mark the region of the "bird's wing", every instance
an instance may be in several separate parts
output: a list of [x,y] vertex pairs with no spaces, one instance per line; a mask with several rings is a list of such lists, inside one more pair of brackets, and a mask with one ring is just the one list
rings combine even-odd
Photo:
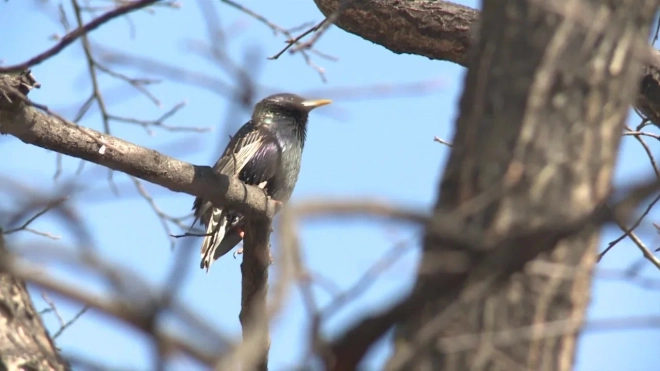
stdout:
[[[223,154],[214,165],[214,171],[230,176],[237,175],[240,180],[249,185],[259,185],[270,180],[275,175],[281,160],[281,152],[277,139],[265,128],[250,121],[238,130],[236,134],[232,137]],[[212,208],[212,203],[197,197],[193,206],[195,213],[195,223],[198,218],[206,224],[204,215]],[[266,183],[263,188],[268,192],[268,187]]]
[[[268,194],[268,183],[277,173],[281,160],[281,150],[276,138],[265,130],[250,131],[246,136],[241,136],[231,145],[234,140],[230,141],[230,149],[216,165],[219,170],[225,172],[231,172],[241,169],[237,177],[246,184],[255,185],[265,190]],[[213,208],[211,202],[207,202],[203,205],[198,205],[196,215],[202,215],[209,210],[213,210],[207,222],[207,236],[202,243],[201,254],[202,258],[200,266],[208,271],[212,262],[227,253],[243,239],[238,230],[242,227],[243,217],[239,214],[231,211],[218,208]]]
[[228,175],[238,175],[241,171],[263,144],[268,137],[267,131],[250,121],[239,129],[235,136],[233,136],[223,154],[218,160],[214,166],[214,171]]
[[241,170],[238,178],[245,183],[251,185],[259,186],[265,189],[270,196],[268,181],[269,183],[277,174],[278,170],[281,166],[281,147],[277,139],[268,133],[265,132],[259,146],[254,153]]
[[[222,155],[213,166],[215,172],[231,176],[238,175],[246,164],[254,155],[262,144],[265,137],[262,133],[264,131],[251,121],[249,121],[242,126],[230,140]],[[197,196],[193,205],[193,209],[195,213],[194,225],[198,219],[205,224],[210,215],[206,218],[205,214],[213,207],[211,203]]]

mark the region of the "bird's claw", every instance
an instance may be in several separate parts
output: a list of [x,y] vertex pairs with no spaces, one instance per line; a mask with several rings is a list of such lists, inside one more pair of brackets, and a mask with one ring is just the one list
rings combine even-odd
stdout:
[[235,260],[237,255],[241,255],[243,253],[243,249],[242,247],[240,248],[233,253],[234,260]]

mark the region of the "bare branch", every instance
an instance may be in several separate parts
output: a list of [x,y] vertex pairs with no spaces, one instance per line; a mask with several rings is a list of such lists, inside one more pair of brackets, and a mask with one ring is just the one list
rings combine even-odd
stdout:
[[55,46],[22,63],[6,67],[0,67],[0,74],[7,73],[12,73],[24,70],[40,63],[57,54],[76,40],[97,28],[107,22],[121,16],[153,4],[161,0],[136,0],[120,6],[115,9],[104,14],[82,27],[78,28],[64,36]]
[[245,235],[243,261],[241,265],[242,283],[241,311],[239,317],[243,330],[243,338],[245,342],[251,339],[255,344],[254,352],[251,356],[253,367],[243,366],[247,369],[268,370],[268,353],[270,344],[267,303],[268,281],[268,268],[271,263],[269,238],[270,234],[270,219],[253,220],[246,229]]
[[434,141],[445,145],[449,147],[451,147],[453,146],[452,143],[446,141],[436,136],[434,137]]
[[127,117],[122,117],[110,114],[108,118],[115,121],[120,122],[140,125],[144,128],[148,135],[154,136],[155,134],[150,127],[158,127],[171,132],[208,132],[213,129],[209,127],[197,127],[177,126],[173,126],[165,124],[164,121],[172,116],[186,105],[186,101],[184,101],[177,104],[160,117],[154,120],[144,120]]
[[59,238],[43,232],[39,232],[28,228],[29,225],[38,218],[46,213],[52,209],[59,206],[62,203],[68,199],[68,197],[63,197],[50,202],[44,209],[37,213],[26,221],[20,226],[15,228],[5,230],[4,233],[6,235],[14,233],[23,230],[27,230],[33,233],[38,234],[56,239]]
[[[159,328],[156,323],[157,315],[161,309],[157,302],[149,301],[155,296],[152,289],[139,290],[141,302],[134,296],[130,297],[102,298],[80,287],[73,287],[68,283],[52,276],[45,275],[43,271],[20,259],[6,256],[0,262],[0,272],[8,273],[18,278],[23,279],[41,288],[65,297],[118,319],[154,338],[159,343],[185,353],[207,365],[212,365],[217,357],[215,353],[210,353],[194,344]],[[69,253],[49,246],[51,254],[55,249],[61,258],[70,263],[77,262]],[[217,350],[229,350],[233,347],[227,340],[219,340],[216,333],[216,343],[225,343],[215,348]],[[113,275],[122,276],[124,270],[109,266],[105,263],[105,267],[102,271],[114,271]],[[148,287],[143,283],[137,281],[133,275],[131,283]],[[208,329],[200,328],[201,334],[210,334]],[[180,305],[175,305],[175,313],[179,313],[181,309]],[[94,259],[95,263],[100,264],[98,259]],[[42,253],[49,250],[41,249]]]
[[[176,192],[183,192],[197,196],[202,196],[212,199],[214,203],[230,205],[245,216],[260,215],[271,217],[275,214],[276,205],[266,197],[265,193],[260,188],[246,185],[236,179],[216,174],[209,166],[197,166],[171,158],[155,151],[142,147],[109,135],[105,135],[91,129],[75,125],[62,119],[47,115],[14,99],[11,103],[0,101],[0,133],[11,134],[24,142],[60,153],[79,158],[113,169],[162,186]],[[4,88],[0,80],[0,91]]]
[[[287,42],[289,45],[300,45],[300,38],[296,39],[289,30],[274,23],[258,13],[232,0],[220,0],[224,3],[239,10],[269,27],[276,35],[279,33],[285,35],[287,38]],[[326,82],[325,72],[324,69],[314,64],[305,50],[301,50],[301,54],[308,65],[317,71],[323,82]],[[285,51],[281,51],[268,59],[277,59]]]

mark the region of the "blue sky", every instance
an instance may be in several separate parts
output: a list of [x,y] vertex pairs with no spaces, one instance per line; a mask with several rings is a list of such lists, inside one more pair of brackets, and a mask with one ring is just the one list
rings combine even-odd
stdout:
[[[448,155],[448,148],[432,141],[434,136],[451,140],[465,70],[453,64],[410,55],[396,55],[381,47],[333,27],[317,42],[318,49],[339,59],[335,62],[313,56],[314,62],[326,69],[327,83],[298,55],[284,55],[276,61],[265,60],[284,45],[266,26],[216,1],[222,25],[227,30],[229,56],[243,65],[255,65],[260,84],[274,90],[321,95],[326,91],[336,103],[312,113],[302,169],[292,202],[321,198],[371,198],[424,209],[433,206],[438,180]],[[300,233],[304,258],[311,270],[331,279],[339,288],[348,289],[377,259],[402,240],[410,247],[402,259],[376,280],[366,294],[339,312],[326,326],[325,332],[333,335],[371,310],[383,307],[410,288],[419,256],[415,229],[369,220],[321,220],[303,224]],[[137,126],[113,122],[112,134],[192,163],[212,164],[226,143],[227,129],[232,132],[247,120],[249,112],[238,110],[230,116],[230,129],[224,128],[230,109],[225,98],[205,89],[166,80],[151,90],[164,105],[160,109],[118,81],[103,77],[100,82],[112,114],[153,120],[184,99],[187,105],[169,121],[169,125],[214,128],[208,133],[166,132],[155,127],[153,137]],[[108,187],[106,170],[88,163],[80,177],[90,188],[73,199],[92,231],[100,255],[109,262],[129,267],[153,285],[161,287],[178,255],[172,252],[159,220],[125,175],[114,174],[121,196],[115,196]],[[156,59],[236,83],[216,66],[188,52],[191,40],[209,42],[197,2],[185,2],[180,10],[157,8],[154,14],[132,14],[130,23],[120,18],[91,34],[92,43],[131,54]],[[90,311],[58,338],[58,345],[65,353],[100,360],[114,369],[148,370],[152,367],[152,350],[146,339],[126,326]],[[198,243],[194,245],[180,298],[218,330],[240,338],[240,260],[229,256],[215,262],[209,274],[197,269]],[[660,359],[657,349],[660,333],[654,329],[587,332],[580,337],[576,370],[652,370]],[[51,34],[63,35],[55,6],[40,8],[32,1],[12,1],[0,3],[0,57],[5,65],[20,62],[52,45]],[[32,70],[43,86],[30,97],[71,118],[90,92],[82,49],[78,43]],[[660,298],[656,293],[622,281],[596,279],[592,290],[589,320],[660,314]],[[286,306],[272,327],[271,369],[286,369],[302,359],[308,322],[298,291],[293,289]],[[0,162],[0,171],[44,192],[54,191],[55,154],[2,136],[0,153],[18,160]],[[244,4],[284,27],[293,27],[309,21],[319,22],[323,17],[310,0],[286,0],[271,2],[243,0]],[[649,174],[648,160],[636,140],[624,139],[616,173],[615,184],[623,184]],[[432,87],[418,94],[394,95],[388,98],[369,98],[369,93],[351,97],[336,90],[360,92],[359,87],[381,85],[393,86],[425,81]],[[163,211],[176,216],[188,214],[194,197],[145,184]],[[641,254],[626,240],[608,254],[598,268],[624,270],[639,260]],[[62,236],[62,247],[73,241],[69,232],[50,217],[40,218],[32,227]],[[103,286],[63,267],[48,267],[54,274],[102,292]],[[369,355],[368,368],[377,368],[387,356],[390,347],[385,343]],[[72,317],[81,307],[53,296],[65,320]],[[99,112],[94,108],[80,124],[102,130]],[[11,237],[14,243],[44,243],[43,237],[22,233]],[[64,179],[73,177],[80,161],[68,158],[64,159]],[[648,244],[656,247],[659,241],[647,224],[639,232]],[[122,67],[117,70],[133,76],[146,76],[141,69]],[[53,332],[59,327],[55,316],[45,314],[46,324]],[[603,245],[620,233],[609,227],[602,236]],[[641,274],[658,278],[658,272],[647,263]],[[318,289],[318,302],[328,304],[330,296]],[[37,308],[47,307],[37,291],[33,291]],[[179,361],[173,369],[199,366]],[[260,97],[273,92],[265,88],[258,91]],[[630,123],[635,126],[640,119],[631,115]],[[462,3],[477,8],[475,0]]]

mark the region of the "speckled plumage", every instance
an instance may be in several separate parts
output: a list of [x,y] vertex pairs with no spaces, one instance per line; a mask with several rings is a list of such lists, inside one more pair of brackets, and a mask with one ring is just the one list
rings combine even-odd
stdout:
[[[285,93],[270,96],[257,103],[250,121],[241,127],[231,139],[223,154],[213,167],[214,171],[230,176],[238,174],[238,178],[245,183],[261,187],[273,199],[284,203],[290,198],[298,178],[306,134],[309,111],[321,105],[329,104],[330,100],[305,100],[297,95]],[[202,243],[200,268],[208,270],[212,262],[224,255],[232,249],[241,241],[242,217],[238,214],[231,211],[213,207],[209,201],[198,197],[193,204],[195,216],[206,228],[207,235]]]

